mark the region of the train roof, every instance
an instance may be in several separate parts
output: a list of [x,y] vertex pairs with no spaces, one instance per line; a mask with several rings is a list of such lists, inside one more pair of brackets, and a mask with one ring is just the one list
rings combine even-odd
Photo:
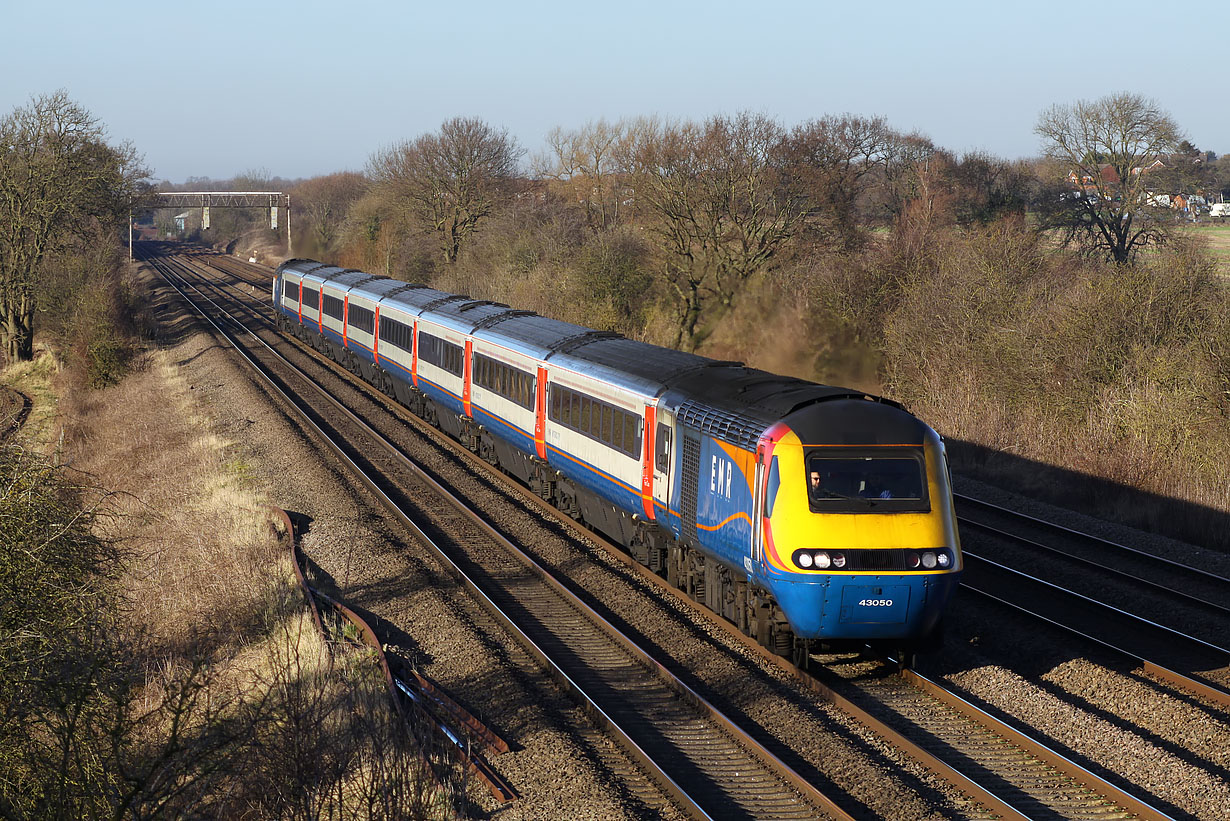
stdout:
[[397,280],[387,280],[397,285],[383,296],[383,302],[414,316],[418,316],[429,306],[437,304],[448,298],[461,299],[465,298],[422,285],[405,283]]
[[[868,401],[892,406],[901,411],[897,403],[847,388],[830,386],[733,364],[715,363],[714,367],[682,374],[672,380],[661,404],[673,411],[681,421],[715,437],[754,451],[758,439],[767,427],[809,406],[816,406],[840,400]],[[807,434],[813,439],[821,434],[808,428]],[[810,412],[805,419],[816,415]]]
[[326,269],[309,272],[304,275],[305,278],[321,278],[322,285],[348,291],[354,289],[358,286],[368,284],[376,277],[357,270],[331,267]]
[[[355,287],[357,292],[417,316],[430,312],[431,319],[463,333],[486,339],[533,358],[582,373],[649,398],[657,398],[684,423],[730,443],[754,450],[760,434],[769,426],[813,405],[825,408],[792,418],[791,424],[801,426],[800,435],[819,443],[827,430],[873,426],[890,438],[910,438],[915,430],[927,427],[893,401],[845,388],[828,386],[632,340],[612,332],[596,330],[491,302],[303,259],[285,261],[278,269]],[[835,415],[843,417],[842,426],[818,421]],[[872,404],[884,407],[882,411],[870,411]]]
[[700,371],[728,364],[696,355],[651,345],[610,333],[594,332],[594,336],[580,340],[580,344],[552,356],[549,361],[595,376],[651,398],[660,396],[672,382],[683,374]]
[[300,258],[296,258],[287,260],[280,264],[276,270],[276,274],[280,275],[288,271],[300,275],[319,268],[329,267],[326,264],[315,260]]
[[803,445],[841,446],[846,445],[889,445],[922,446],[926,441],[930,428],[895,402],[878,398],[874,401],[859,401],[874,397],[840,397],[801,408],[784,420],[798,436]]
[[377,300],[387,299],[393,295],[408,289],[418,289],[431,290],[422,285],[412,284],[393,279],[383,278],[378,278],[372,281],[364,283],[356,289],[361,295]]
[[458,299],[442,299],[436,304],[426,306],[425,310],[431,313],[431,320],[448,326],[463,333],[470,334],[477,328],[489,322],[514,312],[507,305],[486,300],[477,300],[464,297]]
[[491,316],[475,327],[473,332],[478,338],[490,340],[530,357],[544,361],[571,341],[584,338],[586,334],[601,333],[585,327],[539,315],[528,311],[509,310],[502,313]]

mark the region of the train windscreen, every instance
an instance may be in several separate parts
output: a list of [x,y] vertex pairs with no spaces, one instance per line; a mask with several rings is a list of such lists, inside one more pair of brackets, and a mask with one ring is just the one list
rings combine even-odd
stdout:
[[853,512],[876,510],[927,511],[929,507],[924,459],[920,449],[901,448],[890,451],[859,452],[847,450],[817,449],[811,451],[806,460],[806,479],[811,509],[816,511]]

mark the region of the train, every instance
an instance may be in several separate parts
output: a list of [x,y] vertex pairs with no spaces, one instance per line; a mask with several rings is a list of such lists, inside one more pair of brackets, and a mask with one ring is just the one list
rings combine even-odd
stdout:
[[898,653],[903,663],[940,642],[943,613],[964,569],[944,442],[937,432],[893,400],[656,346],[488,301],[306,259],[291,259],[278,266],[271,289],[276,325],[341,364],[570,516],[621,545],[631,556],[777,654],[805,665],[813,649],[868,646]]

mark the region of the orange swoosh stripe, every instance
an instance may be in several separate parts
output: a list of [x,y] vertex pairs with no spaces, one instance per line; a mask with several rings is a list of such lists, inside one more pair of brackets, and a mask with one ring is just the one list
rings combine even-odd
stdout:
[[718,530],[735,519],[742,519],[751,524],[751,520],[749,516],[746,512],[738,512],[728,517],[724,520],[716,525],[708,526],[697,523],[696,526],[699,529],[712,532]]

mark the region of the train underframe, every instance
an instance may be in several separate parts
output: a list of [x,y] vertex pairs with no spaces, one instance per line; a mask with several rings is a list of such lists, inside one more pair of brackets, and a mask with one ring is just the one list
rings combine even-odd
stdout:
[[[473,420],[442,407],[418,389],[300,324],[278,314],[277,324],[408,409],[412,413],[456,440],[489,464],[516,479],[562,513],[623,546],[633,558],[693,600],[734,624],[739,630],[779,656],[790,658],[796,666],[806,669],[813,649],[859,649],[865,642],[857,640],[826,642],[796,637],[773,594],[739,576],[730,567],[677,540],[669,530],[635,517],[566,477],[544,460],[526,453],[495,436]],[[897,653],[899,667],[912,666],[917,652],[933,649],[937,634],[921,642],[899,643],[882,649]]]

